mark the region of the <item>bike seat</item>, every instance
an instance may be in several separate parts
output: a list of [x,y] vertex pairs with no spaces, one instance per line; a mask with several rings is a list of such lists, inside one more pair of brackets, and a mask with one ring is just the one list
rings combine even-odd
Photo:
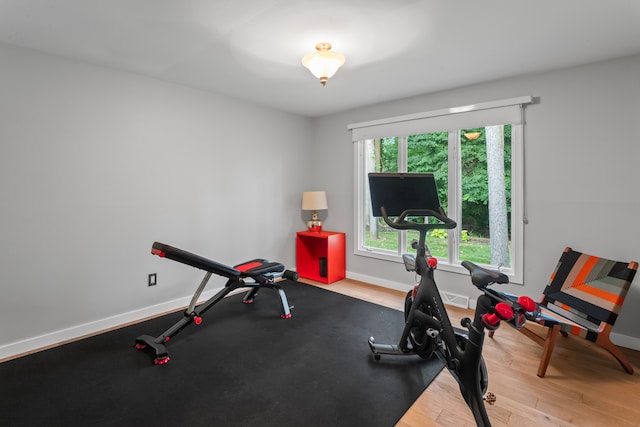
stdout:
[[275,262],[270,262],[266,260],[262,259],[255,259],[235,266],[233,267],[241,272],[240,277],[254,277],[271,273],[279,273],[283,272],[285,268],[283,264]]
[[504,284],[509,283],[508,276],[497,270],[493,270],[482,267],[468,261],[463,261],[462,266],[466,268],[470,272],[472,284],[481,289],[495,283]]

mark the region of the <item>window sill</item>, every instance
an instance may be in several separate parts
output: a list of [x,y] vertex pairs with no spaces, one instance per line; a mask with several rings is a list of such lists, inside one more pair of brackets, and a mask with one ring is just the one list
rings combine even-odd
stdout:
[[[354,255],[359,256],[393,262],[399,264],[403,264],[402,257],[394,253],[390,253],[388,254],[372,250],[356,249],[354,251]],[[453,264],[438,258],[438,270],[454,273],[468,275],[469,273],[466,269],[459,264]],[[510,284],[519,285],[523,285],[512,273],[511,269],[501,269],[509,278]],[[490,266],[486,266],[487,268],[491,268]]]

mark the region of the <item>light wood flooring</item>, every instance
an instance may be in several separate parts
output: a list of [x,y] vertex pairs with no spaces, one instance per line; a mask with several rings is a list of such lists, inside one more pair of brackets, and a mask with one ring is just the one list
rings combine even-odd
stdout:
[[[496,333],[494,338],[486,338],[483,352],[489,375],[489,391],[496,395],[497,399],[494,405],[486,405],[493,427],[508,426],[640,426],[640,352],[622,348],[636,372],[629,376],[614,358],[594,344],[576,337],[559,338],[545,377],[540,379],[536,374],[542,348],[513,328],[503,325]],[[463,427],[476,425],[471,414],[460,394],[458,386],[447,370],[443,370],[395,426],[397,427],[440,426]],[[386,306],[403,310],[405,293],[346,279],[329,285],[303,280],[310,284]],[[461,317],[472,316],[472,311],[447,306],[454,327],[459,326]],[[379,393],[393,393],[381,384]],[[537,325],[530,325],[532,329],[544,330]],[[364,349],[368,337],[363,336]]]

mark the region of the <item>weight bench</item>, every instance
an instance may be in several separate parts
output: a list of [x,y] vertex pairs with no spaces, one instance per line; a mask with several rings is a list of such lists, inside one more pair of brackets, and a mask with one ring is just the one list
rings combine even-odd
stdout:
[[[256,259],[231,267],[172,246],[160,243],[154,242],[151,253],[169,259],[206,271],[205,275],[193,296],[189,305],[181,319],[163,333],[157,337],[142,335],[136,338],[136,349],[151,349],[155,352],[154,364],[161,365],[166,363],[170,360],[165,344],[184,328],[193,323],[199,326],[202,322],[201,315],[231,292],[240,288],[250,288],[243,298],[244,303],[253,303],[260,288],[272,289],[278,292],[281,304],[281,318],[291,318],[291,312],[284,290],[276,283],[276,279],[281,278],[297,280],[298,276],[296,272],[288,270],[282,264],[261,259]],[[219,275],[228,278],[225,287],[205,302],[197,305],[199,299],[212,274]],[[252,280],[247,283],[246,279]]]

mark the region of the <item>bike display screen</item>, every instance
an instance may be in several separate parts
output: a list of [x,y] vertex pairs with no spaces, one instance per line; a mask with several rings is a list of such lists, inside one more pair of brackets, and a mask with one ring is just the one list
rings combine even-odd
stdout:
[[388,216],[399,216],[405,211],[410,209],[431,210],[436,212],[440,212],[440,206],[435,179],[433,174],[391,173],[369,173],[369,184],[371,197],[372,213],[374,217],[382,217],[381,207],[384,207]]

